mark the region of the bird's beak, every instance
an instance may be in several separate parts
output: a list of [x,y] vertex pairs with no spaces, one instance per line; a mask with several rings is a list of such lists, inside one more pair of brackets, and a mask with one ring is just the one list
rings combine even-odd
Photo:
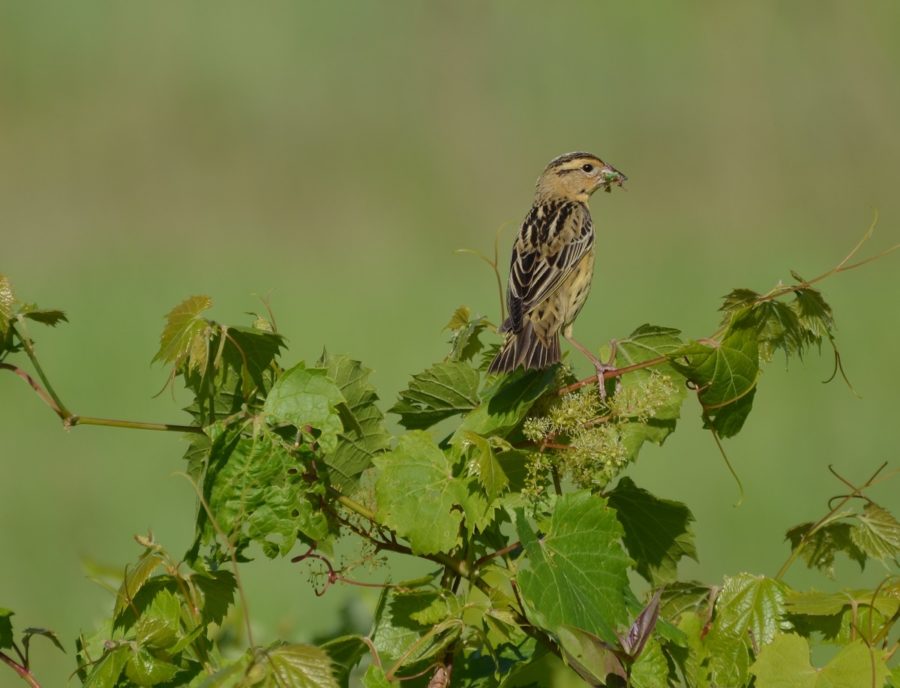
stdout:
[[610,165],[606,165],[600,169],[603,188],[607,192],[611,192],[612,185],[616,185],[622,187],[627,178],[627,176]]

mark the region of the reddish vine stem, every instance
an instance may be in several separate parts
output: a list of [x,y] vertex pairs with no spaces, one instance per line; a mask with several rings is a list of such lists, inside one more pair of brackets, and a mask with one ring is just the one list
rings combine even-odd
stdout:
[[[655,358],[646,360],[631,365],[604,371],[603,376],[604,381],[616,378],[628,373],[662,364],[668,360],[668,356],[660,356]],[[557,392],[559,396],[564,396],[585,386],[597,383],[597,375],[595,374],[567,386],[560,388]]]
[[0,660],[11,668],[25,681],[33,688],[42,688],[36,679],[26,667],[20,664],[4,653],[0,651]]

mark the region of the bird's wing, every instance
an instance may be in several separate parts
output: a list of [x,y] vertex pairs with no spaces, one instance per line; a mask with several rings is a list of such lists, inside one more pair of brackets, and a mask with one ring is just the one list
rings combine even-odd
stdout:
[[511,262],[508,291],[509,321],[507,329],[519,331],[526,313],[553,294],[593,245],[594,235],[590,215],[585,206],[575,203],[564,203],[557,205],[535,206],[526,218],[514,247]]

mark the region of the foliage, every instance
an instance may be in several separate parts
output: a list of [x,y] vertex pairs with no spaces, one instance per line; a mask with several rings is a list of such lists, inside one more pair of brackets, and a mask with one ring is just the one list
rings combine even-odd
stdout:
[[[679,580],[679,563],[697,557],[689,506],[639,487],[626,473],[646,442],[662,445],[675,430],[690,392],[699,402],[701,422],[719,442],[742,431],[752,410],[761,368],[779,353],[791,358],[828,343],[840,371],[831,309],[813,283],[797,277],[765,294],[738,288],[724,297],[721,325],[711,337],[689,339],[673,328],[644,324],[616,342],[614,364],[599,387],[595,377],[577,381],[565,366],[493,377],[485,372],[493,325],[461,306],[449,321],[450,347],[447,357],[414,376],[391,408],[404,431],[390,435],[366,366],[351,357],[326,353],[315,363],[282,364],[285,343],[270,318],[256,316],[251,326],[226,326],[209,319],[210,297],[192,296],[169,312],[155,360],[170,366],[169,383],[180,381],[191,394],[189,426],[123,425],[187,433],[186,470],[198,493],[193,545],[183,557],[174,557],[150,536],[137,538],[143,550],[121,578],[108,620],[77,641],[77,675],[84,686],[347,686],[352,678],[366,686],[426,685],[510,686],[551,683],[554,672],[573,672],[589,685],[666,686],[880,686],[898,683],[896,626],[900,613],[900,525],[888,508],[869,499],[864,491],[885,477],[880,469],[859,487],[837,476],[849,489],[822,518],[788,529],[789,558],[775,576],[743,571],[710,584]],[[432,563],[434,573],[416,581],[385,583],[369,634],[340,636],[316,647],[278,642],[265,647],[254,644],[248,619],[245,645],[236,647],[228,630],[240,617],[240,569],[257,556],[285,558],[319,572],[320,594],[335,583],[354,584],[352,566],[336,567],[333,548],[341,540],[356,540],[366,563],[379,566],[386,551],[415,556]],[[0,276],[0,366],[24,378],[66,424],[124,425],[71,413],[50,384],[34,353],[29,325],[64,323],[65,314],[19,302],[8,279]],[[785,577],[796,560],[831,577],[839,554],[865,566],[874,559],[888,572],[876,589],[823,592],[793,588]],[[0,658],[32,685],[38,685],[28,661],[28,640],[49,631],[29,628],[16,643],[9,610],[0,609]],[[832,657],[813,665],[814,647],[837,646]],[[7,360],[25,354],[38,379]],[[632,572],[647,583],[634,589]]]

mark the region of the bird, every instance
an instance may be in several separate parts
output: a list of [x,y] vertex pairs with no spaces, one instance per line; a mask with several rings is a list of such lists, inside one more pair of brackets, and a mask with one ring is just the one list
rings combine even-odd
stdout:
[[522,224],[513,246],[507,290],[508,316],[499,328],[505,338],[500,350],[489,366],[489,373],[511,372],[518,368],[543,369],[560,362],[560,334],[590,359],[597,371],[599,381],[608,366],[572,337],[572,327],[588,296],[593,276],[595,235],[591,216],[587,203],[592,194],[600,188],[610,193],[613,185],[621,187],[628,177],[595,155],[584,152],[574,152],[558,156],[550,161],[538,179],[533,203]]

